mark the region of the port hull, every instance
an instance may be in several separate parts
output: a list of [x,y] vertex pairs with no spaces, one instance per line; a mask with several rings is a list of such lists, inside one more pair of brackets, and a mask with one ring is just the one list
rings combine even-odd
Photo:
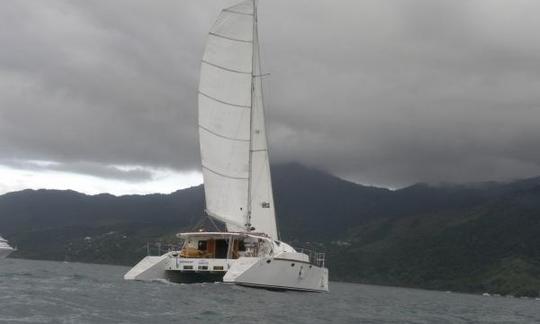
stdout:
[[2,259],[7,257],[15,250],[11,249],[0,249],[0,259]]

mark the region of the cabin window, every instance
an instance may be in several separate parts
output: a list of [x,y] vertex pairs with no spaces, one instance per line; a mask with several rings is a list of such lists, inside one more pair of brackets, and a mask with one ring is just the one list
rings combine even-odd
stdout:
[[218,271],[216,270],[222,271],[224,269],[223,266],[215,266],[214,265],[213,270],[215,270]]
[[201,270],[208,270],[208,266],[198,266],[198,269]]
[[198,241],[198,250],[201,251],[206,251],[207,249],[207,241]]
[[186,265],[182,267],[184,268],[182,269],[187,270],[193,270],[193,266],[189,265]]

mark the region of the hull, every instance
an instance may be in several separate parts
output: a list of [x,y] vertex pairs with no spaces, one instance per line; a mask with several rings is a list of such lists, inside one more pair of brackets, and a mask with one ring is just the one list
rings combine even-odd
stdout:
[[282,290],[290,290],[320,292],[328,292],[328,269],[305,262],[292,259],[268,258],[261,258],[254,261],[252,265],[242,270],[235,273],[235,266],[234,264],[224,278],[224,282],[237,284],[244,286]]
[[15,250],[13,249],[0,249],[0,259],[6,258],[9,255]]
[[140,280],[144,281],[165,280],[181,283],[221,282],[251,287],[278,290],[290,290],[316,292],[328,292],[328,269],[324,267],[325,260],[324,254],[309,251],[309,255],[305,253],[297,251],[286,243],[274,240],[263,234],[238,232],[192,232],[178,234],[184,241],[182,249],[169,252],[159,257],[149,256],[143,259],[123,277],[127,280]]
[[[318,292],[328,292],[328,269],[311,264],[307,262],[291,259],[252,257],[243,257],[235,260],[227,259],[191,259],[181,258],[175,253],[171,252],[159,257],[146,257],[123,277],[127,280],[138,280],[142,281],[163,280],[163,279],[178,283],[221,282],[256,288],[260,288],[276,290],[288,290]],[[223,267],[223,271],[214,271],[215,267]]]

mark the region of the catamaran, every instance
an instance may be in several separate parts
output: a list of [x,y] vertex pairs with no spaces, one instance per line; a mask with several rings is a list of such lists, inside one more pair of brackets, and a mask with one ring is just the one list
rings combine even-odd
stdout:
[[207,282],[221,282],[261,288],[320,292],[328,291],[328,274],[323,254],[298,251],[280,240],[276,220],[270,170],[264,114],[257,13],[257,4],[255,0],[249,0],[222,10],[207,37],[206,47],[201,65],[199,89],[199,136],[207,216],[225,223],[226,231],[201,231],[176,234],[184,241],[182,247],[168,252],[160,256],[146,256],[123,277],[127,280],[167,280],[184,283]]

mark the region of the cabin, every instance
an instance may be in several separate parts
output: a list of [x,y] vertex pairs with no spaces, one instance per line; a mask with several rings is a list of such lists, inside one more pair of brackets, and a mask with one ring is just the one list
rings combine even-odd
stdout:
[[272,243],[270,239],[265,236],[242,233],[227,233],[202,232],[198,233],[183,233],[179,236],[185,240],[179,254],[179,258],[194,258],[217,259],[237,259],[240,257],[257,257],[261,255],[267,255],[272,253]]

